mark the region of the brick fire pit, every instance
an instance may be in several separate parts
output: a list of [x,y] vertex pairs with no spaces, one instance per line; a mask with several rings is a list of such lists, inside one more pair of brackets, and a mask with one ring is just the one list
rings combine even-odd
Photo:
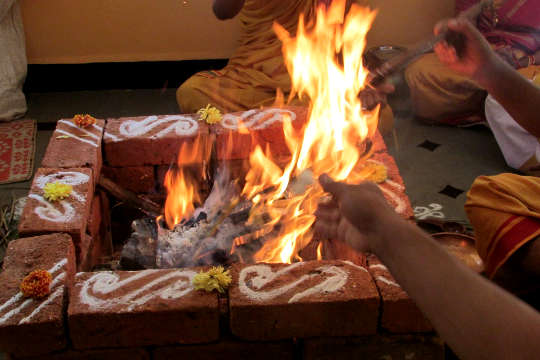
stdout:
[[[377,257],[347,252],[336,252],[331,260],[309,261],[291,264],[234,264],[231,269],[233,280],[227,294],[221,295],[194,290],[191,281],[200,268],[182,269],[91,272],[99,259],[112,253],[110,208],[108,195],[97,186],[101,173],[131,191],[142,194],[159,191],[165,171],[176,159],[180,146],[198,141],[202,150],[190,158],[180,159],[183,166],[197,166],[209,159],[230,162],[246,160],[256,143],[269,146],[274,154],[288,156],[280,119],[285,111],[298,129],[307,121],[304,108],[269,109],[226,115],[220,124],[208,125],[193,115],[155,116],[101,120],[87,128],[79,128],[69,120],[60,120],[51,139],[40,169],[36,172],[19,228],[21,238],[10,243],[0,275],[0,349],[15,359],[226,359],[230,358],[315,359],[427,359],[443,358],[442,348],[426,319]],[[389,178],[380,186],[388,200],[402,216],[409,218],[413,214],[399,172],[380,135],[376,133],[372,161],[385,164]],[[48,270],[52,274],[51,295],[41,300],[25,299],[19,290],[19,284],[28,273],[36,269]],[[56,181],[72,185],[74,192],[66,199],[53,204],[43,199],[43,186]],[[235,117],[242,117],[254,136],[237,131],[234,125]],[[234,145],[232,151],[224,151],[231,140]]]

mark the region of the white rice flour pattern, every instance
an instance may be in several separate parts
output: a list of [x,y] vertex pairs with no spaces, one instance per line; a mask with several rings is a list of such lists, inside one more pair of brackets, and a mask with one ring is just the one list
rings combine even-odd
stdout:
[[180,115],[155,116],[153,115],[140,120],[124,120],[119,127],[119,136],[110,133],[106,131],[104,137],[115,141],[120,141],[124,139],[148,135],[149,138],[154,139],[158,139],[170,134],[175,134],[178,136],[190,136],[196,134],[199,128],[198,122],[190,116]]
[[[246,267],[241,270],[239,276],[239,289],[242,294],[251,300],[261,302],[268,301],[289,292],[305,282],[314,278],[320,278],[321,282],[312,287],[296,293],[289,298],[288,303],[294,303],[306,297],[318,294],[322,294],[335,292],[342,288],[346,285],[349,275],[348,271],[340,267],[333,265],[324,265],[316,268],[318,273],[305,274],[291,282],[281,287],[269,290],[262,290],[266,285],[270,284],[275,280],[297,268],[301,267],[305,264],[301,262],[289,265],[277,271],[273,271],[269,265],[261,264]],[[367,272],[365,268],[347,261],[342,262]]]
[[[403,192],[406,189],[402,185],[396,182],[389,179],[386,179],[383,183],[378,185],[382,192],[390,198],[394,204],[394,208],[397,213],[402,214],[407,210],[407,204],[398,194]],[[371,159],[368,161],[376,164],[386,166],[385,164],[381,162],[376,160]]]
[[[112,272],[100,272],[83,281],[79,295],[81,303],[88,305],[90,309],[107,309],[121,307],[117,311],[125,310],[130,311],[142,305],[155,298],[160,298],[166,300],[173,300],[181,298],[193,291],[192,279],[197,273],[191,270],[177,270],[173,271],[153,270],[143,270],[145,271],[134,272],[121,280],[119,274]],[[153,278],[142,286],[141,286],[128,291],[124,288],[131,286],[135,282],[146,278]],[[155,277],[155,274],[162,272],[163,275]],[[83,273],[78,273],[76,277],[80,277]]]
[[414,212],[415,218],[419,220],[423,220],[430,217],[435,218],[441,218],[441,219],[445,218],[445,216],[443,212],[442,213],[443,206],[439,204],[433,203],[431,204],[430,204],[426,207],[421,206],[417,206],[414,208]]
[[296,113],[286,109],[272,108],[261,110],[249,110],[244,112],[239,115],[229,114],[224,115],[221,121],[221,125],[225,128],[232,130],[237,130],[241,127],[249,129],[258,130],[264,129],[276,122],[291,121],[296,120]]
[[[384,276],[379,275],[379,276],[374,277],[378,280],[388,285],[393,286],[400,288],[402,287],[397,283],[391,280]],[[389,272],[388,268],[385,265],[381,264],[374,264],[369,266],[370,269],[379,269],[384,271]]]
[[[58,123],[65,125],[64,129],[57,128],[53,137],[60,136],[66,136],[84,143],[97,148],[101,141],[101,133],[103,128],[95,124],[92,125],[91,128],[97,130],[97,133],[80,127],[76,125],[72,122],[67,120],[59,120]],[[78,133],[82,132],[82,135],[76,135],[74,132],[70,131],[70,127],[76,129]]]
[[0,325],[4,324],[10,319],[21,314],[25,309],[29,308],[33,309],[29,314],[21,319],[17,324],[22,324],[27,323],[31,320],[44,308],[52,302],[58,297],[62,295],[64,291],[63,281],[66,275],[64,269],[68,259],[63,258],[47,271],[53,276],[53,280],[50,286],[51,293],[44,299],[40,300],[36,300],[29,298],[25,298],[21,292],[19,292],[10,298],[10,299],[0,306]]
[[[42,205],[34,208],[34,213],[44,220],[57,223],[68,222],[79,216],[72,205],[66,200],[61,200],[55,203],[51,203],[46,200],[40,194],[29,194],[28,197],[37,201]],[[68,185],[75,186],[88,183],[89,179],[89,176],[81,172],[69,171],[62,171],[45,176],[43,175],[36,178],[35,181],[36,186],[42,191],[47,183],[52,183],[57,182]],[[86,199],[74,190],[73,189],[69,196],[82,203]]]

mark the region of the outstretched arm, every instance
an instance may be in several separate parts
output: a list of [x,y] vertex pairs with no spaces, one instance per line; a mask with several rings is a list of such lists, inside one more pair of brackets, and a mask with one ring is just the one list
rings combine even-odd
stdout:
[[242,8],[244,4],[245,0],[214,0],[213,5],[213,10],[216,17],[221,20],[225,20],[233,18],[239,13]]
[[387,265],[393,275],[417,304],[441,336],[462,359],[534,359],[540,351],[540,314],[523,302],[467,268],[452,257],[429,236],[415,226],[404,221],[389,207],[377,186],[367,182],[357,185],[350,185],[334,182],[328,177],[321,177],[321,183],[325,190],[333,195],[334,202],[320,206],[317,215],[316,231],[331,239],[343,240],[360,251],[371,250]]
[[470,77],[489,92],[505,109],[512,117],[518,123],[535,137],[540,137],[540,119],[538,115],[540,111],[540,89],[522,76],[495,54],[483,36],[466,19],[456,18],[447,22],[448,28],[464,35],[465,39],[465,50],[462,57],[458,57],[454,48],[444,43],[440,43],[435,46],[435,51],[441,61],[455,71]]

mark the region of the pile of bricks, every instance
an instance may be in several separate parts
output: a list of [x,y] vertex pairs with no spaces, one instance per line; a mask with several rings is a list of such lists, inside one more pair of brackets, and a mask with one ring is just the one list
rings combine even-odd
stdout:
[[[269,145],[275,154],[287,155],[280,117],[292,118],[295,127],[299,128],[305,120],[305,110],[300,108],[255,111],[226,116],[220,125],[207,125],[192,115],[161,116],[102,120],[87,128],[79,128],[67,120],[59,121],[40,168],[36,173],[20,225],[21,238],[10,243],[0,277],[0,350],[9,353],[13,359],[162,359],[178,358],[211,359],[231,358],[332,359],[359,357],[368,359],[395,358],[443,358],[442,348],[422,314],[380,261],[357,253],[347,260],[311,261],[293,264],[235,264],[231,269],[233,281],[225,295],[194,290],[191,280],[200,269],[89,272],[101,257],[111,252],[109,201],[106,194],[95,187],[102,171],[139,194],[155,189],[159,180],[159,168],[175,162],[180,146],[196,146],[201,152],[180,160],[186,166],[197,166],[211,156],[224,161],[244,160],[256,142]],[[402,216],[410,217],[412,212],[401,177],[381,138],[378,134],[374,139],[375,154],[372,161],[384,163],[388,169],[389,180],[381,185],[384,194]],[[48,270],[52,275],[51,293],[43,299],[27,299],[19,292],[19,284],[28,273],[36,269]],[[43,198],[43,186],[56,181],[72,185],[73,190],[68,198],[52,204]],[[234,127],[239,118],[250,127],[251,134]]]

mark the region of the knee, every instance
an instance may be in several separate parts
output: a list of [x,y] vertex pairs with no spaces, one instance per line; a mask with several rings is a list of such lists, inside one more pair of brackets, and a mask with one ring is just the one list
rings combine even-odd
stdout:
[[425,67],[421,66],[421,61],[416,61],[407,66],[404,73],[404,77],[409,87],[410,88],[422,75],[426,70]]
[[193,78],[190,78],[180,85],[176,92],[176,99],[181,112],[186,112],[186,113],[190,112],[189,106],[190,100],[195,95],[195,90],[191,80]]

